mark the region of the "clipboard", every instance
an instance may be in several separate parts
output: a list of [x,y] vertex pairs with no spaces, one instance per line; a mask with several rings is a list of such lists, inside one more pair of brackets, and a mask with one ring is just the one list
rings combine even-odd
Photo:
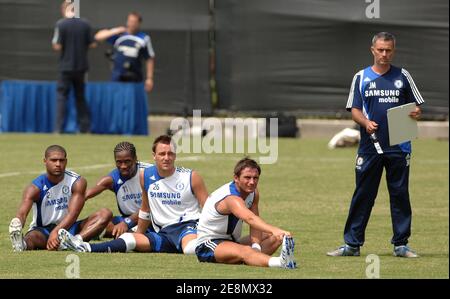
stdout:
[[387,112],[388,126],[389,140],[390,146],[396,145],[408,141],[410,141],[417,138],[418,134],[418,128],[417,121],[413,119],[408,115],[415,110],[416,105],[415,102],[388,109]]

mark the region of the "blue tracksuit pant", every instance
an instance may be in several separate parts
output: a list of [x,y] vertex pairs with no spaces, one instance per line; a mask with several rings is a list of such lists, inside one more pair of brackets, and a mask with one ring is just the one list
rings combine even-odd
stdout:
[[390,199],[390,204],[393,232],[391,243],[397,246],[402,245],[406,245],[411,232],[411,218],[412,214],[408,189],[409,173],[409,166],[410,154],[401,152],[396,153],[372,154],[358,154],[356,165],[356,186],[351,203],[349,212],[344,231],[344,240],[346,244],[356,247],[363,245],[365,240],[365,231],[378,190],[384,167],[386,170],[386,178]]

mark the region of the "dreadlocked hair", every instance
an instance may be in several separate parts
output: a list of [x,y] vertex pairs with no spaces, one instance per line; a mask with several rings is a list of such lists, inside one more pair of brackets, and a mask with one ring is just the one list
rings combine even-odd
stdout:
[[122,142],[118,143],[114,149],[114,156],[118,153],[124,151],[128,151],[131,155],[133,158],[137,158],[136,149],[134,145],[132,143],[124,141],[125,142]]

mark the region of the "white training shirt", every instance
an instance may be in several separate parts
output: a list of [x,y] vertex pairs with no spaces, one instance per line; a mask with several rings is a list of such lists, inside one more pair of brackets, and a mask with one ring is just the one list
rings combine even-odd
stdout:
[[62,181],[55,185],[48,180],[47,174],[43,174],[36,178],[32,183],[34,185],[40,190],[39,200],[32,205],[33,219],[30,225],[30,229],[34,227],[41,227],[53,224],[58,225],[68,213],[68,207],[72,194],[72,185],[81,177],[77,173],[67,170],[66,170]]
[[[233,181],[222,186],[212,193],[207,199],[202,211],[197,228],[197,245],[206,242],[207,240],[220,239],[232,240],[237,242],[241,236],[242,230],[242,220],[238,218],[233,214],[225,215],[219,213],[216,208],[217,204],[228,196],[233,195],[242,198]],[[245,199],[245,205],[249,208],[252,206],[256,192],[251,192]]]
[[163,228],[173,224],[193,220],[198,220],[200,216],[200,208],[199,203],[193,192],[191,184],[192,174],[192,170],[180,167],[176,167],[175,173],[168,177],[163,177],[159,176],[156,166],[152,166],[144,170],[144,187],[147,193],[152,220],[153,227],[156,232]]

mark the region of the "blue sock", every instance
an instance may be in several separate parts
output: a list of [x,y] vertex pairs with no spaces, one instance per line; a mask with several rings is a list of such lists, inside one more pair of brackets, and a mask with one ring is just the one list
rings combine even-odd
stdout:
[[126,244],[124,240],[119,238],[108,242],[90,244],[91,250],[91,252],[126,252]]

